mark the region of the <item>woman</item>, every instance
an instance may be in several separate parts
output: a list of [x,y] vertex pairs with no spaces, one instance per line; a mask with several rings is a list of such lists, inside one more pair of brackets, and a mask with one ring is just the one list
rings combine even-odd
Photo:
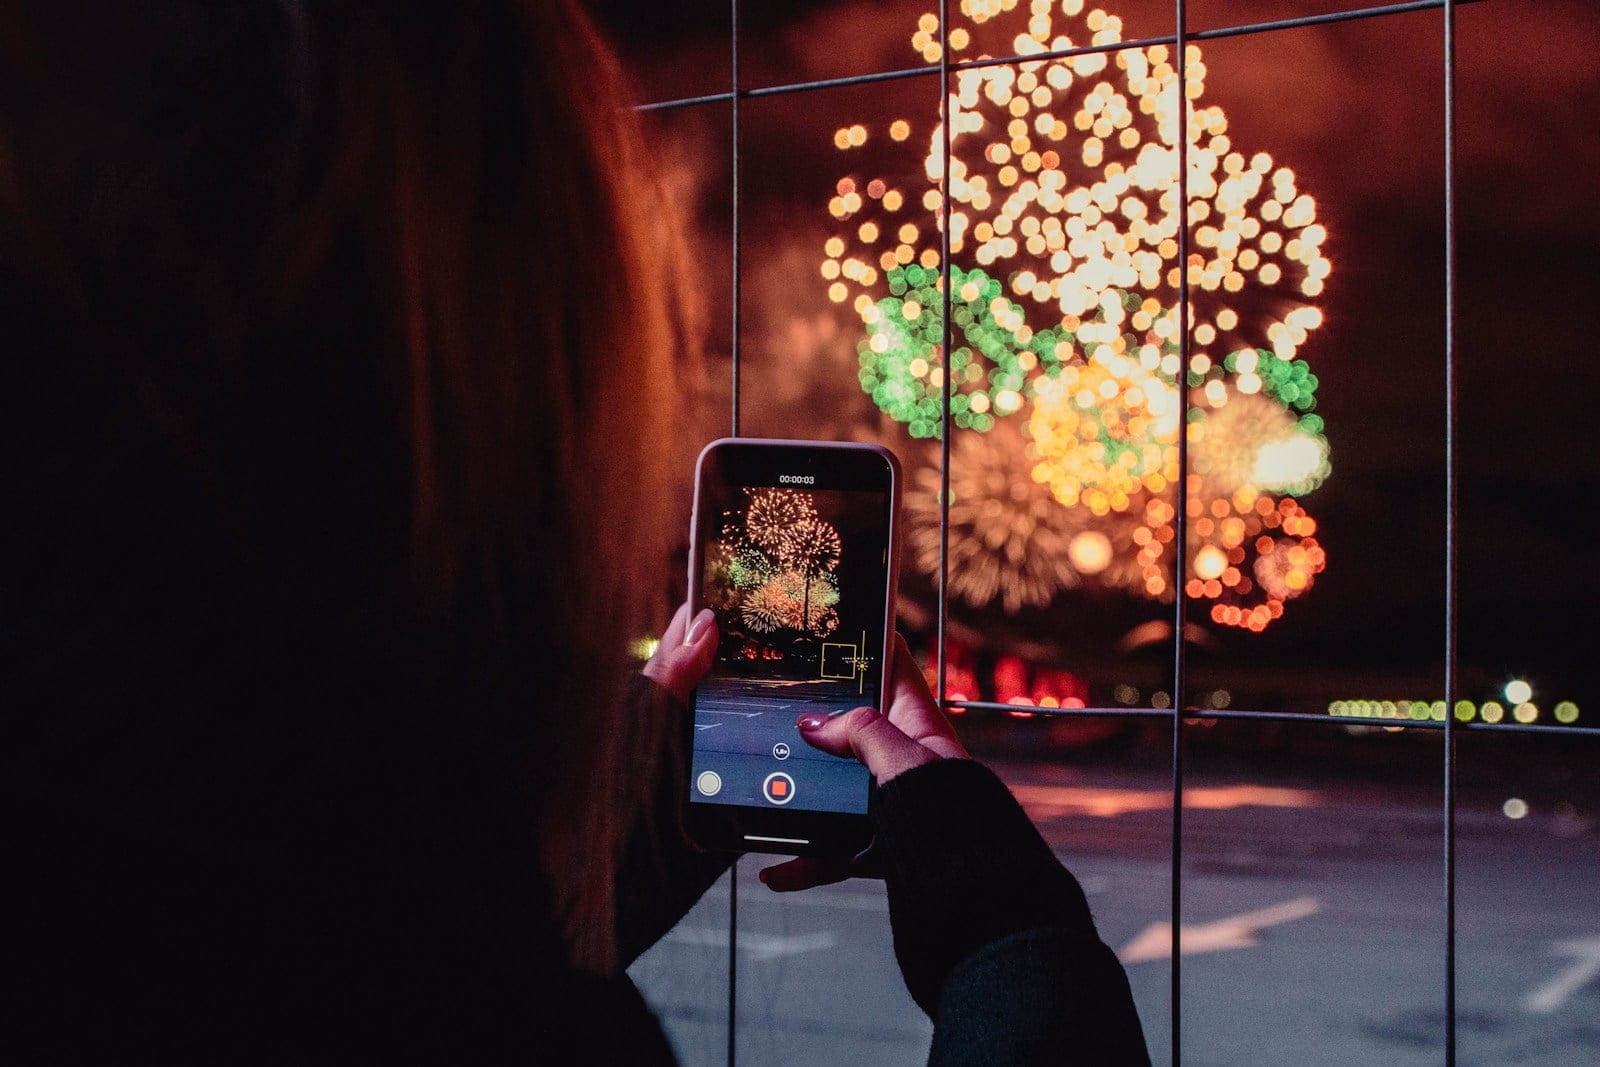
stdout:
[[[623,640],[655,615],[671,529],[653,495],[675,465],[683,307],[660,260],[671,244],[614,63],[572,2],[333,5],[6,5],[0,20],[0,334],[9,339],[5,463],[13,502],[5,613],[4,830],[20,905],[8,933],[5,1048],[22,1061],[667,1060],[671,1050],[621,968],[678,918],[724,863],[689,850],[671,822],[674,717],[708,661],[716,633],[679,615],[646,673],[622,699]],[[880,778],[879,827],[900,956],[915,995],[938,1019],[936,1046],[961,1057],[979,1047],[987,993],[1021,966],[1119,1012],[1114,1049],[1143,1051],[1122,973],[1095,937],[1080,895],[994,779],[962,755],[904,654],[894,707],[806,727],[821,747],[860,754]],[[1016,846],[986,857],[935,793],[944,784],[1010,829],[981,835]],[[1018,1056],[1060,1040],[1026,990],[1009,989]],[[846,872],[809,860],[769,871],[774,888],[799,888]],[[1005,920],[934,899],[980,874],[966,900],[1006,896]],[[1020,965],[1001,943],[1045,932],[1076,947],[1026,941]]]

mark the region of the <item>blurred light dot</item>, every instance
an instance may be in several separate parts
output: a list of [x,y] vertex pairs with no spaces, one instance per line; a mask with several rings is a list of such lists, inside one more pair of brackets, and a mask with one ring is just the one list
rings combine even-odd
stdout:
[[1531,686],[1525,681],[1519,679],[1508,682],[1504,688],[1504,695],[1507,701],[1513,704],[1520,704],[1529,701],[1532,693]]
[[1163,691],[1157,691],[1152,696],[1152,707],[1159,709],[1165,709],[1171,706],[1171,698],[1169,694]]
[[1481,707],[1481,717],[1485,723],[1500,723],[1504,716],[1504,708],[1500,703],[1493,701],[1488,701]]
[[1113,547],[1109,538],[1105,533],[1097,530],[1087,530],[1075,535],[1068,546],[1068,557],[1075,569],[1082,574],[1094,575],[1103,572],[1112,560]]
[[1528,814],[1528,804],[1518,797],[1507,798],[1502,807],[1503,814],[1510,819],[1522,819]]
[[1465,700],[1458,700],[1455,705],[1455,715],[1457,720],[1464,722],[1472,721],[1476,714],[1477,709],[1472,702]]
[[1570,724],[1577,721],[1579,714],[1578,706],[1574,702],[1568,701],[1561,701],[1554,707],[1554,715],[1557,721],[1564,724]]
[[1521,723],[1533,723],[1538,717],[1538,707],[1529,701],[1518,704],[1513,711],[1514,718]]

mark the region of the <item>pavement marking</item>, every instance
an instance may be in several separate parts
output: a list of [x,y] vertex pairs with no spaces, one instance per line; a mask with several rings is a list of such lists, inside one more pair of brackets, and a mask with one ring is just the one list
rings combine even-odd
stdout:
[[[1306,917],[1321,911],[1321,904],[1316,898],[1305,896],[1253,911],[1207,923],[1179,926],[1179,946],[1181,954],[1187,955],[1254,946],[1259,943],[1258,933],[1265,928]],[[1171,924],[1163,922],[1152,924],[1131,940],[1118,954],[1124,965],[1171,957]]]
[[707,724],[695,723],[695,729],[699,731],[703,731],[723,726],[723,723],[711,723]]
[[[837,944],[836,935],[828,930],[796,935],[778,935],[741,931],[735,940],[739,951],[758,961],[766,961],[831,948]],[[680,926],[669,933],[666,939],[680,943],[726,949],[730,941],[727,929],[684,928]]]
[[[828,887],[819,887],[806,892],[803,902],[805,906],[841,910],[887,913],[887,899],[881,894],[828,891]],[[745,895],[741,895],[741,907],[757,907],[770,906],[782,908],[797,906],[802,902],[794,899],[788,894],[781,895],[768,891],[760,896],[747,889]],[[725,902],[729,896],[726,886],[719,883],[703,895],[702,900]]]
[[1562,940],[1552,944],[1550,955],[1575,957],[1574,962],[1527,995],[1523,1002],[1524,1009],[1533,1013],[1549,1014],[1559,1010],[1575,992],[1600,975],[1600,935]]
[[[1011,791],[1033,820],[1042,821],[1070,816],[1114,817],[1132,813],[1169,810],[1172,804],[1171,789],[1138,789],[1026,784],[1012,784]],[[1295,808],[1309,808],[1322,806],[1321,794],[1307,790],[1239,784],[1229,786],[1188,788],[1182,793],[1185,809],[1229,810],[1249,806]]]
[[763,713],[762,711],[746,712],[707,708],[696,708],[696,715],[725,715],[749,718],[760,717]]

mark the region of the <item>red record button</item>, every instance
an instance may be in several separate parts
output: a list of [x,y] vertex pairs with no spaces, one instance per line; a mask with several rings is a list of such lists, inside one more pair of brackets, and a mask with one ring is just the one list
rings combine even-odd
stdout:
[[782,772],[775,772],[767,776],[763,784],[763,792],[766,799],[771,803],[777,805],[783,805],[789,803],[793,798],[795,791],[795,783],[792,777]]

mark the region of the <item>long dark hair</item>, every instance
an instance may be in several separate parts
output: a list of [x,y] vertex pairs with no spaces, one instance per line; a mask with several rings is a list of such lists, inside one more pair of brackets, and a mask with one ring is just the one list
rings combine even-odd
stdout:
[[[611,878],[622,832],[636,820],[648,776],[616,774],[626,737],[649,736],[660,724],[625,724],[613,697],[626,639],[661,621],[673,509],[655,497],[683,453],[675,434],[687,350],[677,242],[644,153],[618,65],[572,0],[341,5],[284,1],[249,5],[7,5],[0,28],[0,315],[15,343],[13,402],[58,405],[18,416],[37,438],[24,489],[54,479],[98,491],[148,499],[155,465],[182,471],[150,550],[116,577],[129,613],[143,596],[210,632],[225,629],[242,602],[298,599],[274,618],[305,640],[363,644],[373,662],[416,672],[502,721],[527,753],[525,791],[559,918],[575,960],[596,971],[613,967]],[[30,530],[42,547],[82,517],[70,509],[44,508]],[[73,656],[115,656],[79,604]],[[210,558],[217,528],[231,546],[227,564],[204,576],[186,544]],[[60,577],[47,570],[22,607],[61,600]],[[19,635],[23,645],[57,640],[42,609]],[[117,596],[83,596],[92,614],[115,615]],[[219,573],[255,589],[219,597]],[[89,564],[75,580],[111,583]],[[104,538],[127,545],[135,534],[113,527]],[[120,455],[116,476],[92,474]]]

